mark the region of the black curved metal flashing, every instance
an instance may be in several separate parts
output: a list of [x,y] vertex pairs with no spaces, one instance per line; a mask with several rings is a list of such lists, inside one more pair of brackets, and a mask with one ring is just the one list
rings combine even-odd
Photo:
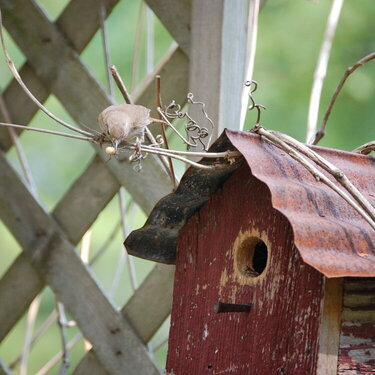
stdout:
[[[179,231],[193,214],[209,200],[211,196],[243,162],[243,157],[238,157],[234,163],[224,162],[219,159],[211,159],[205,158],[201,160],[201,163],[207,165],[217,165],[217,168],[211,169],[201,169],[194,167],[190,167],[185,173],[176,191],[166,196],[159,201],[153,209],[143,227],[130,233],[124,243],[129,254],[142,258],[158,262],[170,264],[175,263],[176,257],[176,244]],[[229,150],[233,151],[236,150],[224,132],[210,148],[209,152],[221,152]]]

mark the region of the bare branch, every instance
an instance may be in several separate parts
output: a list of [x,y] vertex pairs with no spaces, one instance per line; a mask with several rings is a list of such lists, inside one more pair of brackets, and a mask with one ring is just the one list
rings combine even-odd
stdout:
[[347,69],[335,91],[326,111],[321,125],[320,129],[316,132],[315,137],[311,143],[315,145],[324,137],[327,124],[330,115],[333,107],[340,92],[348,77],[358,68],[371,60],[375,59],[375,52],[374,52],[364,57],[358,61],[352,66]]
[[[161,108],[162,107],[161,94],[161,86],[160,88],[161,82],[160,75],[156,75],[156,102],[157,108]],[[169,157],[167,158],[169,166],[168,171],[168,172],[170,176],[175,191],[178,182],[175,176],[172,159]],[[164,144],[166,149],[169,149],[168,139],[167,139],[165,131],[165,126],[162,122],[161,127],[162,135]],[[162,117],[159,112],[159,119],[162,120]]]
[[[36,198],[37,196],[37,190],[35,182],[33,177],[31,171],[29,164],[19,139],[17,132],[11,127],[8,127],[9,134],[15,147],[20,164],[27,183],[31,191]],[[0,112],[7,123],[12,123],[9,112],[7,108],[4,100],[3,95],[0,94]]]
[[[60,351],[53,357],[38,371],[36,375],[44,375],[48,374],[51,369],[59,362],[63,355],[63,351]],[[69,342],[66,347],[68,351],[72,348],[82,339],[83,335],[81,333],[77,333]]]
[[316,132],[320,101],[323,84],[326,74],[333,40],[343,4],[343,0],[333,0],[332,6],[327,23],[324,37],[314,75],[314,80],[310,98],[307,127],[307,132],[306,141],[309,142]]
[[67,335],[66,328],[68,327],[68,323],[65,315],[65,311],[64,307],[62,303],[58,301],[56,301],[56,307],[58,315],[58,326],[59,326],[62,343],[62,364],[58,373],[58,375],[64,375],[68,369],[70,365],[70,361],[68,352],[67,341]]
[[[128,208],[125,203],[125,189],[120,187],[119,196],[119,203],[120,207],[121,223],[122,233],[125,239],[128,236],[129,232],[128,224],[126,218],[126,212]],[[131,285],[133,292],[138,288],[138,283],[135,268],[134,261],[129,255],[123,246],[121,252],[125,256],[124,260],[126,259],[127,261],[129,274],[130,276]],[[134,202],[129,203],[129,207]],[[129,216],[134,218],[133,214]],[[110,289],[114,290],[114,286]]]
[[299,142],[293,138],[287,135],[277,132],[271,131],[271,132],[290,145],[308,157],[321,167],[331,174],[351,195],[363,208],[371,218],[375,221],[375,210],[370,203],[360,192],[342,171],[334,165],[325,159],[320,155],[305,145]]
[[95,137],[90,133],[75,127],[67,123],[53,114],[44,106],[43,106],[29,90],[21,78],[6,48],[3,33],[2,14],[0,9],[0,36],[2,47],[5,57],[6,62],[8,66],[14,77],[22,88],[23,90],[36,105],[46,114],[51,118],[57,122],[65,127],[83,135],[91,137]]
[[27,324],[24,341],[21,359],[20,370],[20,375],[27,375],[27,370],[28,360],[32,343],[32,336],[35,323],[39,309],[41,300],[41,295],[39,294],[33,301],[30,306],[28,311],[27,318]]
[[109,70],[111,66],[109,47],[109,46],[106,27],[105,22],[106,13],[106,9],[104,1],[101,1],[100,6],[99,15],[100,25],[102,36],[102,42],[104,55],[106,76],[107,80],[109,97],[110,96],[113,100],[113,86]]
[[[249,2],[249,8],[247,40],[247,45],[248,43],[246,54],[246,69],[245,80],[250,82],[252,81],[256,51],[257,40],[258,26],[258,20],[260,4],[260,0],[254,0]],[[240,129],[241,131],[244,127],[244,124],[247,111],[248,96],[247,91],[244,86],[242,90],[241,102],[242,102],[241,106]]]
[[142,1],[141,3],[137,20],[137,24],[135,33],[135,37],[133,50],[132,63],[131,83],[130,88],[132,93],[136,86],[138,75],[140,63],[141,49],[141,45],[144,28],[145,17],[146,13],[146,4]]
[[268,140],[269,140],[289,154],[292,157],[303,165],[314,177],[317,181],[321,181],[327,185],[338,194],[360,214],[371,226],[371,227],[375,229],[375,222],[361,206],[344,190],[343,190],[338,187],[321,172],[307,159],[302,156],[295,150],[285,142],[276,135],[264,129],[262,126],[258,125],[252,131],[263,136]]
[[48,134],[56,135],[69,138],[93,142],[95,142],[93,138],[92,137],[88,137],[80,136],[72,134],[55,131],[37,128],[21,125],[9,123],[0,123],[0,126],[11,128],[19,128],[25,130],[33,131]]
[[115,65],[111,65],[110,69],[112,76],[114,79],[117,85],[117,86],[121,93],[124,99],[127,104],[133,104],[133,103],[129,94],[124,83],[119,74]]
[[[170,152],[170,150],[162,149],[158,148],[150,147],[145,148],[142,144],[140,148],[141,151],[153,154],[160,155],[169,156],[177,160],[179,160],[187,164],[189,164],[195,167],[203,169],[212,169],[217,168],[220,166],[210,165],[205,165],[198,163],[192,161],[183,157],[179,156],[176,154]],[[128,146],[124,145],[119,149],[133,150],[138,149],[134,146]],[[190,153],[192,157],[194,153]]]
[[352,151],[360,154],[367,155],[374,151],[375,151],[375,141],[371,141],[359,147],[354,150]]

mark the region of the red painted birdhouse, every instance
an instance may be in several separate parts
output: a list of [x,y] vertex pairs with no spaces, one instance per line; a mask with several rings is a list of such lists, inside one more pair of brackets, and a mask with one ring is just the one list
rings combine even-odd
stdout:
[[[300,164],[283,151],[252,134],[228,131],[212,146],[215,151],[237,149],[243,155],[242,159],[230,165],[209,171],[190,168],[185,174],[177,191],[161,200],[154,209],[144,227],[132,233],[125,243],[131,254],[176,265],[167,368],[168,373],[178,375],[205,374],[294,375],[375,374],[375,231],[355,210],[330,188],[318,181]],[[375,158],[346,152],[314,147],[315,151],[341,169],[371,203],[375,204]]]

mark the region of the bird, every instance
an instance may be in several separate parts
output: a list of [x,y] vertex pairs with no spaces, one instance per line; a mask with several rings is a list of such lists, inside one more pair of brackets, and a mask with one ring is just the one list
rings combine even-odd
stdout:
[[103,110],[98,117],[98,122],[100,127],[103,132],[109,139],[112,143],[114,148],[114,152],[117,153],[118,145],[124,142],[131,142],[134,138],[139,146],[144,140],[144,134],[146,126],[157,120],[150,117],[150,112],[151,110],[141,105],[129,104],[119,104],[117,105],[112,105]]

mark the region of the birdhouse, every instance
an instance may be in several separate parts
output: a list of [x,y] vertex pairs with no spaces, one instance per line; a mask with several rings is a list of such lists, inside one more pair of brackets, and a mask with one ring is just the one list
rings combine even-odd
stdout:
[[[144,227],[132,233],[125,243],[130,253],[145,258],[176,265],[167,366],[167,373],[176,375],[207,374],[245,374],[258,375],[285,374],[292,375],[375,374],[375,230],[333,190],[315,179],[303,166],[280,149],[249,133],[226,131],[212,147],[213,151],[238,150],[243,156],[242,160],[208,171],[191,168],[186,172],[176,192],[162,199],[153,210]],[[336,150],[314,147],[315,151],[341,169],[371,203],[375,204],[375,158]]]

